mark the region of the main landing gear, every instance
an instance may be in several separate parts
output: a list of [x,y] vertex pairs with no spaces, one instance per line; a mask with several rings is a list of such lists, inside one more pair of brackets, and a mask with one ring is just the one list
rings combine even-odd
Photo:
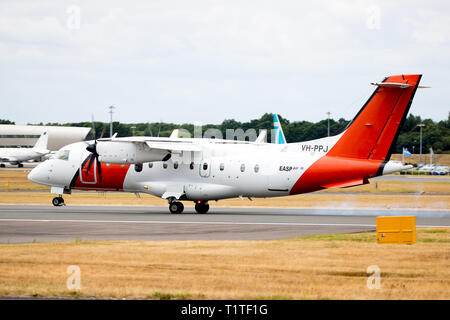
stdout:
[[184,206],[181,202],[177,201],[173,201],[169,203],[169,209],[172,214],[175,214],[182,213],[184,209]]
[[[184,209],[184,205],[180,201],[176,201],[176,199],[170,199],[169,202],[169,211],[173,214],[177,214],[182,213]],[[203,214],[208,212],[209,208],[209,204],[205,201],[195,201],[195,209],[197,213]]]
[[60,194],[60,196],[53,198],[52,203],[55,206],[63,206],[65,205],[63,197]]
[[206,202],[198,201],[200,202],[196,202],[195,207],[196,212],[200,214],[204,214],[208,212],[209,208],[209,204]]

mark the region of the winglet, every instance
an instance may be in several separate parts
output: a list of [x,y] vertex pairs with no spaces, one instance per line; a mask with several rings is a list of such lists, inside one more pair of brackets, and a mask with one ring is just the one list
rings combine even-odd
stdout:
[[179,136],[179,129],[174,129],[171,134],[169,138],[178,138]]
[[262,129],[261,131],[260,129],[260,133],[259,135],[255,141],[255,143],[262,143],[266,142],[267,132],[267,130],[266,129]]

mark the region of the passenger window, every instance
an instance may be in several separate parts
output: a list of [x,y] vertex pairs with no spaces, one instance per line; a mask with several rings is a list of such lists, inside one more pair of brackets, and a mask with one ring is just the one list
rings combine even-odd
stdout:
[[259,166],[257,163],[254,168],[254,172],[257,173],[259,172]]
[[243,172],[245,171],[245,164],[242,164],[240,168],[240,171]]
[[165,170],[168,166],[168,164],[167,163],[163,163],[163,167]]
[[224,169],[224,163],[221,163],[220,166],[220,171],[223,171]]
[[136,172],[141,172],[143,168],[143,165],[140,163],[138,163],[134,165],[134,168]]
[[174,162],[173,166],[174,164],[174,169],[177,169],[178,167],[178,162]]
[[149,168],[152,168],[153,166],[153,162],[149,162],[148,165]]

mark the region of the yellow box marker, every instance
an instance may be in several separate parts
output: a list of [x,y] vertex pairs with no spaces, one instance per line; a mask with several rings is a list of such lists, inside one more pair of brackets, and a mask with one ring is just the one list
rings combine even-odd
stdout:
[[392,216],[388,217],[376,217],[377,235],[377,243],[382,244],[411,244],[416,243],[416,221],[415,216]]

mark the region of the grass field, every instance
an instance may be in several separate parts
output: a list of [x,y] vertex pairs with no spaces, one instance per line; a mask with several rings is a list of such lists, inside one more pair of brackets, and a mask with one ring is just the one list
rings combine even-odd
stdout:
[[[450,299],[450,228],[418,229],[418,243],[413,245],[377,245],[374,233],[338,234],[313,236],[273,241],[112,241],[90,242],[80,240],[68,243],[37,243],[0,245],[0,296],[33,297],[167,299]],[[329,190],[309,194],[278,198],[247,200],[233,199],[211,202],[211,207],[292,207],[315,208],[373,208],[450,209],[450,182],[442,178],[442,182],[399,182],[383,181],[353,188]],[[18,170],[0,170],[0,195],[0,204],[50,204],[52,197],[47,188],[29,182],[26,178],[27,171]],[[144,194],[138,199],[134,194],[118,193],[75,192],[64,196],[67,205],[121,205],[168,206],[165,200]],[[78,265],[81,271],[81,290],[70,290],[66,288],[67,268],[71,265]],[[377,265],[381,272],[381,289],[367,289],[367,267]]]
[[[380,245],[375,243],[375,233],[364,233],[314,236],[272,241],[167,241],[163,242],[131,241],[91,242],[77,241],[69,243],[41,243],[0,245],[0,296],[101,298],[170,299],[450,299],[450,229],[418,229],[418,243],[413,245]],[[66,272],[69,265],[80,266],[81,290],[67,290],[66,283],[69,276]],[[377,265],[381,272],[380,289],[367,289],[368,276],[367,267]]]
[[[438,164],[444,166],[449,166],[450,168],[450,154],[435,154],[435,157],[433,161],[434,164]],[[415,154],[410,157],[404,157],[404,161],[410,164],[418,164],[420,159],[420,155],[419,154]],[[426,163],[429,164],[430,162],[430,155],[428,150],[423,150],[422,159],[422,163]],[[400,154],[394,154],[391,156],[391,160],[400,161],[402,161],[402,155]]]

